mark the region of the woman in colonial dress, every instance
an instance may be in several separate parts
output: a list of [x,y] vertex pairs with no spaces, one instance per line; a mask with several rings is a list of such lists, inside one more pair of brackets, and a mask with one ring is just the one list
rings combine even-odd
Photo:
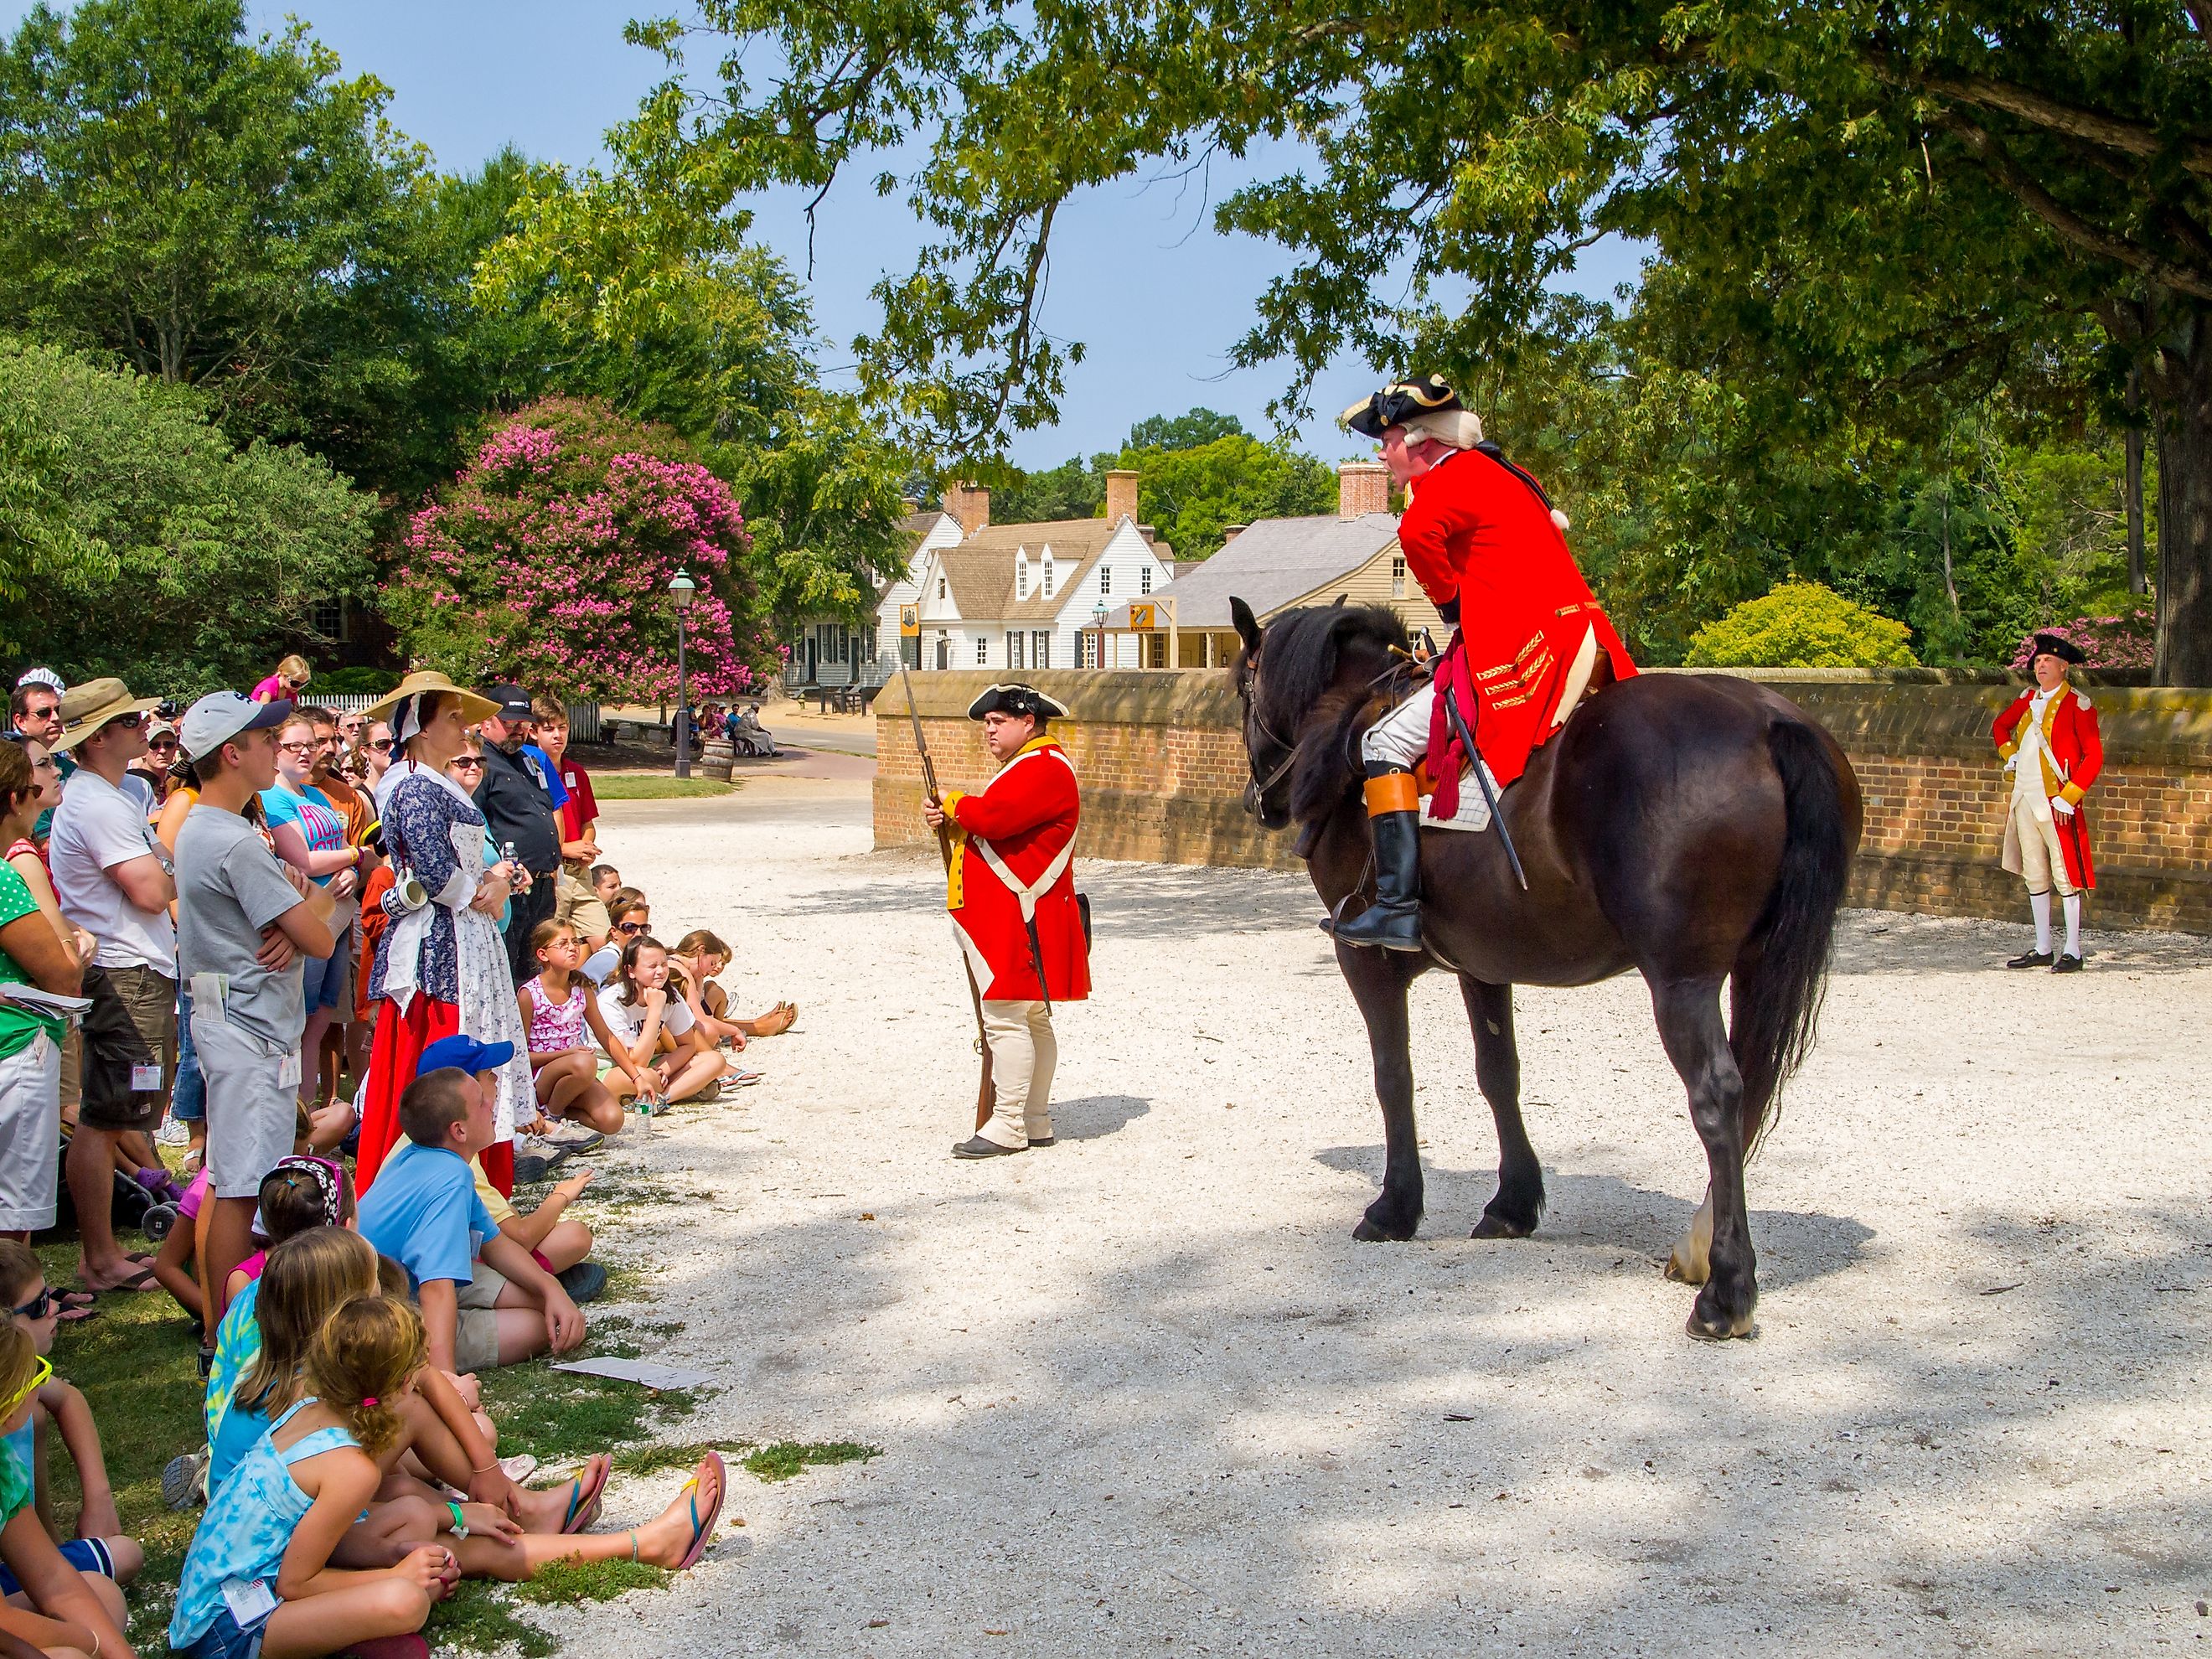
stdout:
[[501,1193],[512,1191],[515,1124],[536,1114],[526,1043],[496,918],[511,894],[516,872],[507,862],[484,865],[485,820],[469,796],[447,775],[449,764],[465,747],[469,727],[497,712],[491,702],[456,687],[442,674],[418,672],[367,712],[392,726],[396,758],[374,792],[386,854],[394,865],[395,885],[380,901],[390,920],[378,938],[368,989],[379,1006],[363,1101],[356,1180],[365,1190],[399,1136],[398,1104],[425,1047],[460,1032],[485,1043],[513,1042],[514,1056],[496,1075],[495,1144],[483,1154],[483,1173]]

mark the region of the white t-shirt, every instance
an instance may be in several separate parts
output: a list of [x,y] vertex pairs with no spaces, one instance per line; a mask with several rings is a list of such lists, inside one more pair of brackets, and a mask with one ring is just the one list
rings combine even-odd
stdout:
[[[626,1047],[634,1048],[642,1034],[647,1010],[641,999],[635,1006],[623,1004],[620,982],[613,982],[600,992],[598,1004],[611,1033]],[[695,1021],[690,1007],[672,990],[662,1012],[662,1027],[674,1036],[681,1036],[692,1029]]]
[[70,775],[52,822],[49,860],[59,905],[66,919],[92,934],[98,942],[96,962],[100,968],[149,967],[171,978],[177,973],[175,931],[167,907],[148,912],[134,906],[106,872],[150,852],[167,870],[173,866],[149,823],[154,803],[151,785],[142,777],[126,775],[120,789],[86,767]]

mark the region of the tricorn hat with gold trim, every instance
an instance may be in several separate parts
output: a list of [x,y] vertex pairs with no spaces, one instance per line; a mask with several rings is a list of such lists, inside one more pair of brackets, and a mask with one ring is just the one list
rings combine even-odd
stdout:
[[1056,700],[1033,687],[1018,683],[989,685],[970,705],[967,712],[970,720],[981,721],[988,714],[999,713],[1016,717],[1026,715],[1035,717],[1041,725],[1049,718],[1067,718],[1070,711]]
[[1389,427],[1403,424],[1414,416],[1465,409],[1455,389],[1433,374],[1389,386],[1346,409],[1340,418],[1351,430],[1377,441]]

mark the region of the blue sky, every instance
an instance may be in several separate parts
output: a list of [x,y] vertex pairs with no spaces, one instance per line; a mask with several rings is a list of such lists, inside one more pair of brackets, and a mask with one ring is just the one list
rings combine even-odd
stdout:
[[[1279,250],[1247,238],[1217,235],[1194,193],[1132,183],[1091,193],[1063,212],[1057,229],[1046,323],[1056,337],[1085,341],[1089,360],[1072,373],[1059,426],[1018,438],[1011,459],[1031,468],[1118,445],[1134,420],[1202,404],[1238,415],[1252,431],[1266,432],[1265,404],[1288,380],[1281,368],[1228,372],[1227,349],[1249,324],[1254,300],[1287,260]],[[663,59],[622,42],[623,23],[639,10],[631,0],[295,0],[289,6],[248,2],[256,25],[276,31],[295,14],[340,56],[349,72],[371,72],[392,88],[390,118],[448,169],[467,170],[510,143],[535,157],[580,165],[604,160],[602,133],[628,116],[666,70]],[[811,293],[830,367],[874,318],[868,289],[915,246],[919,230],[901,201],[878,199],[856,182],[842,184],[818,212]],[[1313,395],[1322,415],[1299,434],[1308,448],[1332,459],[1353,452],[1328,416],[1370,388],[1376,377],[1364,364],[1347,361],[1324,377]],[[757,203],[757,232],[803,271],[806,248],[799,198],[788,195]],[[1601,296],[1636,276],[1635,251],[1617,245],[1591,251],[1573,286]],[[24,0],[0,0],[0,17],[10,28],[29,8]]]

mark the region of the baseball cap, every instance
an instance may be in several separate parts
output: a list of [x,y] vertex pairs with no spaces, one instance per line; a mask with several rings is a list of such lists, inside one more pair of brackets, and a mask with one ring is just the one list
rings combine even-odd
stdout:
[[456,1035],[433,1042],[422,1051],[417,1063],[417,1076],[448,1067],[458,1068],[472,1075],[503,1067],[514,1059],[516,1049],[511,1042],[484,1043],[465,1035]]
[[245,732],[279,726],[292,715],[293,705],[289,701],[256,702],[235,691],[218,691],[200,697],[186,712],[179,727],[179,744],[186,755],[196,761],[213,754],[221,745]]
[[534,713],[528,694],[520,688],[512,684],[497,684],[483,689],[481,696],[497,705],[496,717],[503,720],[514,721],[534,720]]

